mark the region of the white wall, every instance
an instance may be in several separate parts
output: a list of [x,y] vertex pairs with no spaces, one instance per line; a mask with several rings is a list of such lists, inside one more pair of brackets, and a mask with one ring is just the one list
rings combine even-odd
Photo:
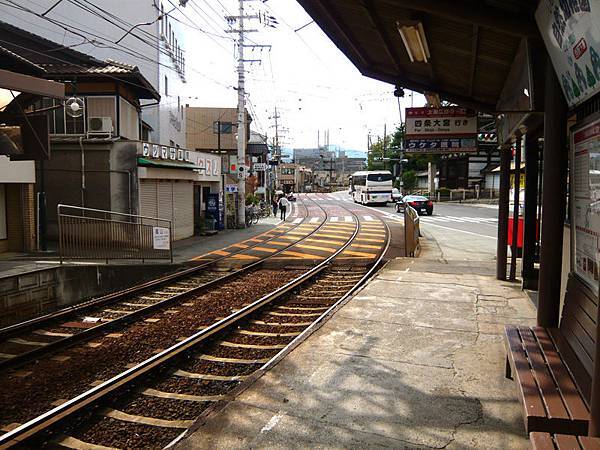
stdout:
[[0,183],[35,183],[35,163],[32,161],[10,161],[7,156],[0,156]]

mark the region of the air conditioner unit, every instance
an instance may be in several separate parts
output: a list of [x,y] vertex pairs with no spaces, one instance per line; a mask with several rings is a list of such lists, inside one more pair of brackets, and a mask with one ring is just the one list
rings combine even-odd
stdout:
[[111,117],[88,117],[88,134],[100,134],[104,135],[107,134],[112,135],[113,131],[114,131]]

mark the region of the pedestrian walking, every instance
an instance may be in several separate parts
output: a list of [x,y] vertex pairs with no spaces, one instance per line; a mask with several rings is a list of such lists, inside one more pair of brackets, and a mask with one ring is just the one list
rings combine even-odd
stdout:
[[290,203],[284,195],[281,195],[278,204],[278,206],[280,210],[280,216],[281,220],[285,221],[286,217],[286,211],[288,206],[290,206]]
[[274,217],[277,217],[278,203],[278,196],[275,196],[275,194],[272,198],[272,206]]

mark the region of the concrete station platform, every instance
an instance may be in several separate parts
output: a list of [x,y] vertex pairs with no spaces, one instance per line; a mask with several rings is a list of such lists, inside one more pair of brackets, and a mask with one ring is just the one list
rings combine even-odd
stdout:
[[532,324],[536,312],[525,294],[514,284],[494,280],[494,261],[448,260],[441,256],[434,243],[425,239],[421,259],[399,258],[389,262],[372,281],[339,310],[331,319],[273,368],[231,402],[201,419],[177,448],[423,448],[502,449],[528,448],[514,383],[504,378],[503,324]]

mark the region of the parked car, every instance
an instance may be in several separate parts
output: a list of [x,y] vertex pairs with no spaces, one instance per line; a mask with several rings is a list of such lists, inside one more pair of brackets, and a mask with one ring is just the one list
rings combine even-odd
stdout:
[[400,201],[396,202],[396,211],[401,212],[404,208],[405,205],[408,205],[415,209],[419,215],[423,214],[432,215],[433,211],[433,202],[424,196],[416,195],[408,195],[403,197]]
[[391,196],[393,202],[397,202],[401,200],[402,200],[402,195],[399,189],[398,188],[394,188],[393,187]]

